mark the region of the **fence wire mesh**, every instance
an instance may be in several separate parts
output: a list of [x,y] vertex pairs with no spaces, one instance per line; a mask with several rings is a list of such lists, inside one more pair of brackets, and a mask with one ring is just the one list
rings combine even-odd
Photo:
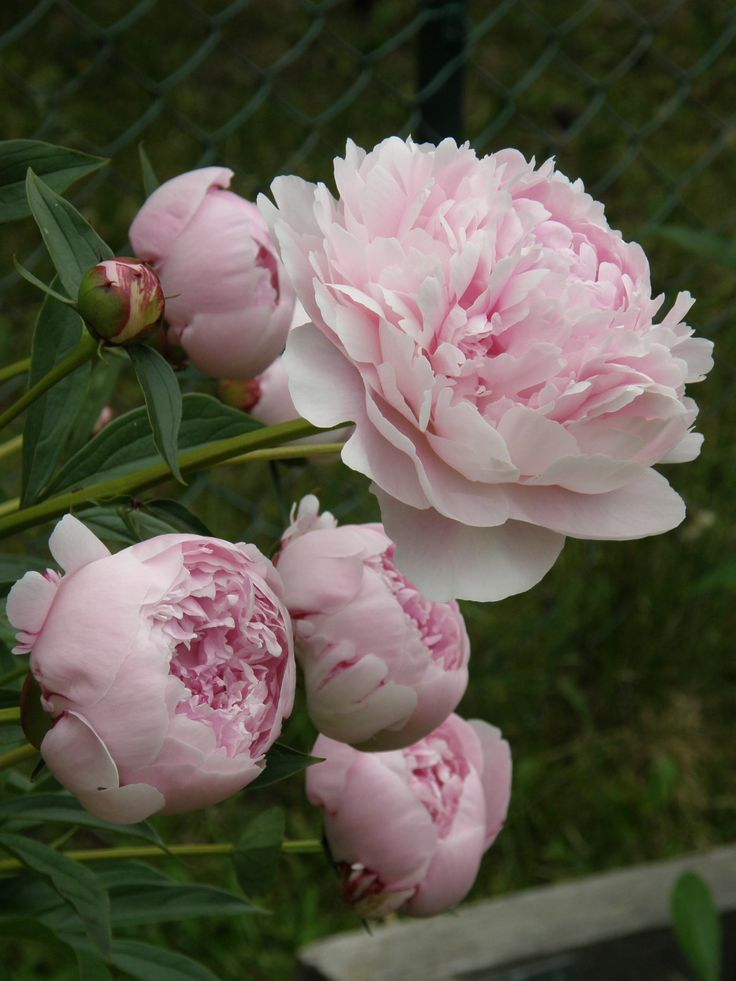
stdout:
[[[696,319],[699,331],[713,334],[735,314],[731,274],[714,259],[690,256],[658,233],[668,223],[733,237],[736,209],[732,192],[735,122],[732,94],[736,62],[736,7],[724,0],[582,0],[497,0],[137,0],[11,0],[0,8],[0,94],[5,110],[5,137],[36,137],[112,157],[112,164],[90,180],[74,199],[112,241],[128,225],[142,201],[136,148],[142,141],[161,178],[213,162],[231,166],[237,173],[236,189],[251,198],[281,172],[330,181],[331,158],[342,151],[348,136],[366,147],[393,133],[437,139],[449,134],[469,139],[480,153],[511,145],[538,159],[556,155],[559,167],[605,201],[610,222],[643,243],[652,258],[655,289],[690,288],[698,298]],[[12,274],[0,280],[5,321],[26,321],[28,294]],[[6,255],[18,251],[30,265],[43,260],[32,229],[18,226],[5,235]],[[705,412],[719,412],[729,401],[734,380],[725,368],[712,390]]]

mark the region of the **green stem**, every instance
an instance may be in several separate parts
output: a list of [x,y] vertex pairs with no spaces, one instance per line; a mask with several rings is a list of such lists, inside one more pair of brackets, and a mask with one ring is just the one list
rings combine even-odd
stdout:
[[7,769],[38,754],[38,750],[30,744],[25,744],[0,756],[0,771]]
[[14,498],[0,503],[0,516],[16,511],[18,509],[20,502],[20,498]]
[[20,710],[19,706],[13,706],[0,709],[0,725],[19,724],[20,720]]
[[26,373],[29,370],[31,359],[28,357],[0,368],[0,383],[10,379],[20,374]]
[[85,331],[78,347],[33,385],[11,406],[4,413],[0,414],[0,429],[10,423],[38,398],[54,385],[94,356],[98,347],[97,342]]
[[258,460],[266,460],[270,461],[306,458],[317,456],[327,456],[339,454],[345,443],[332,443],[274,447],[250,452],[221,462],[220,466],[250,462]]
[[28,671],[28,666],[27,663],[22,666],[15,669],[1,676],[0,677],[0,688],[11,682],[26,675]]
[[23,439],[22,434],[20,434],[1,444],[0,445],[0,459],[2,459],[13,454],[21,449]]
[[[91,485],[83,489],[64,493],[34,505],[0,517],[0,538],[52,519],[78,506],[92,502],[97,503],[137,494],[171,477],[170,467],[162,461],[136,472]],[[187,475],[234,458],[245,459],[274,459],[274,446],[323,431],[302,419],[298,419],[209,443],[205,446],[180,453],[178,458],[181,473]],[[317,447],[301,446],[299,455],[309,455]],[[342,428],[346,423],[341,423],[332,429]]]
[[[76,850],[64,850],[60,853],[71,859],[81,862],[120,860],[165,858],[170,856],[183,857],[203,857],[231,855],[237,847],[231,843],[215,843],[208,844],[172,845],[164,849],[154,846],[127,846],[123,847]],[[289,854],[314,854],[323,852],[322,842],[317,839],[304,839],[302,840],[283,840],[281,847],[282,852]],[[14,871],[22,867],[21,863],[14,859],[0,860],[0,872]]]

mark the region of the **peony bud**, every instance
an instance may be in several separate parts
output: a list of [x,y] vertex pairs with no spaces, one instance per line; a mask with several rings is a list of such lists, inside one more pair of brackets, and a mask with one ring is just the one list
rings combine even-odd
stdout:
[[80,284],[77,300],[77,309],[94,337],[116,345],[133,343],[160,324],[163,316],[165,303],[163,291],[157,274],[146,264],[136,259],[122,257],[100,262],[86,273]]

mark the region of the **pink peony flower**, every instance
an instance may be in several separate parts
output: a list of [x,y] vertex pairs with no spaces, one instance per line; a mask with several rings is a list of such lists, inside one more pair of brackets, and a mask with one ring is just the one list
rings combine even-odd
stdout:
[[450,908],[462,900],[475,881],[483,853],[490,847],[503,826],[511,792],[511,759],[509,747],[499,730],[480,720],[468,722],[453,714],[429,736],[403,750],[381,753],[364,753],[321,735],[314,745],[313,754],[325,759],[307,770],[307,795],[312,803],[324,808],[326,834],[332,856],[341,873],[343,897],[365,919],[382,917],[400,908],[414,916],[430,916]]
[[170,342],[180,344],[196,367],[213,377],[250,378],[262,371],[283,349],[294,309],[294,292],[280,262],[263,218],[254,204],[227,190],[233,173],[226,168],[210,167],[183,174],[164,183],[144,204],[130,227],[130,239],[137,254],[155,266],[167,297],[166,308]]
[[209,806],[242,789],[263,770],[265,756],[293,705],[295,675],[290,620],[281,598],[281,581],[270,562],[252,545],[234,545],[218,539],[184,534],[162,535],[112,554],[81,522],[67,514],[56,527],[48,543],[53,556],[67,574],[29,572],[10,590],[6,614],[19,632],[16,653],[31,652],[30,667],[42,690],[44,707],[55,719],[41,746],[41,753],[52,772],[94,815],[121,823],[138,822],[153,813],[175,813]]
[[320,427],[352,419],[357,428],[341,454],[346,465],[372,478],[387,532],[397,544],[397,566],[432,598],[498,599],[531,588],[553,565],[567,535],[584,539],[633,539],[669,530],[683,521],[684,503],[652,465],[690,460],[698,454],[702,437],[690,431],[698,409],[684,394],[685,383],[701,380],[712,365],[710,341],[695,338],[682,320],[693,300],[683,293],[659,324],[654,323],[663,298],[652,298],[648,262],[642,249],[608,226],[602,206],[547,162],[538,168],[511,148],[479,159],[471,149],[446,140],[436,147],[390,138],[367,154],[349,141],[344,159],[335,160],[336,201],[326,188],[291,177],[279,177],[272,186],[278,208],[261,197],[259,203],[275,232],[286,269],[311,321],[290,333],[285,358],[293,400],[301,415]]
[[468,684],[469,643],[463,618],[456,603],[433,603],[396,569],[393,560],[394,546],[379,524],[347,525],[340,527],[329,512],[318,516],[318,500],[310,495],[302,500],[276,561],[284,584],[285,602],[293,618],[298,661],[303,670],[309,714],[318,730],[331,738],[369,750],[391,750],[410,745],[436,729],[455,710]]

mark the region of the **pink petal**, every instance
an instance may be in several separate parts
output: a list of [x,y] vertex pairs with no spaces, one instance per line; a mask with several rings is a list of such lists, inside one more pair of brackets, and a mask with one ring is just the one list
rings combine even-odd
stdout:
[[83,566],[98,559],[104,558],[110,555],[110,551],[93,532],[88,529],[84,524],[71,514],[67,514],[56,525],[49,539],[49,549],[55,560],[67,574],[71,574]]

